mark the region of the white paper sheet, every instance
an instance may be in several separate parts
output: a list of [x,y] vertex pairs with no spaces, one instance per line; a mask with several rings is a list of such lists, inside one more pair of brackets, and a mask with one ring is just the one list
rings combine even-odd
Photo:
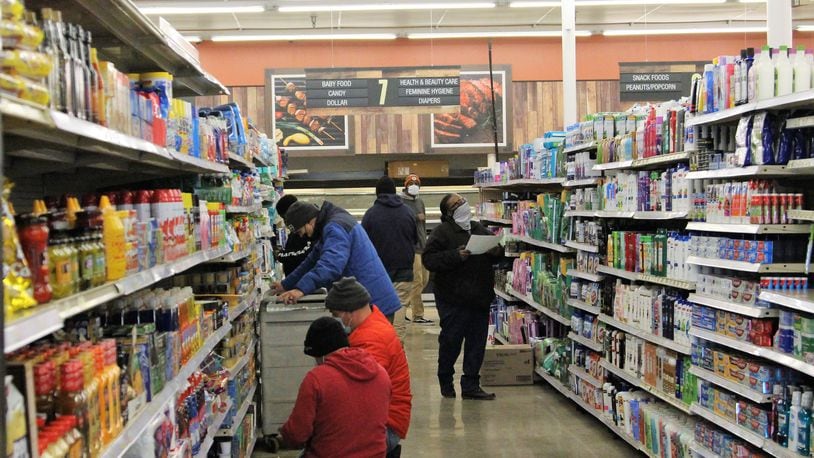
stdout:
[[471,235],[466,247],[473,255],[483,254],[494,247],[498,246],[500,240],[500,236]]

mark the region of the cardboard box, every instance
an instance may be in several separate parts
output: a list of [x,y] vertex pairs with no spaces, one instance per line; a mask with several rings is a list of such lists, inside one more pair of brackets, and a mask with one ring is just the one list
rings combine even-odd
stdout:
[[387,162],[388,174],[391,178],[403,178],[410,174],[417,174],[420,178],[431,177],[449,177],[449,165],[447,160],[423,160],[421,161],[391,161]]
[[533,383],[533,359],[532,350],[529,345],[524,344],[520,345],[509,345],[487,346],[481,372],[481,383],[486,386],[505,385],[528,385]]

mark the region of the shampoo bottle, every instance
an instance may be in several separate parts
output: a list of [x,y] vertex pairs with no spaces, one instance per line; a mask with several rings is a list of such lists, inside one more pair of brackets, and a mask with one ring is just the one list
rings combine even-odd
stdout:
[[768,46],[763,46],[760,56],[757,60],[756,71],[756,100],[765,100],[774,97],[775,70],[771,58],[771,48]]
[[794,92],[799,92],[811,89],[811,65],[808,60],[808,55],[805,50],[805,46],[799,46],[797,50],[793,64],[794,74]]
[[753,102],[755,98],[754,73],[754,48],[746,48],[745,70],[742,90],[743,92],[743,103]]
[[715,88],[714,84],[715,78],[714,64],[706,64],[704,71],[704,92],[705,98],[703,102],[705,114],[714,112]]
[[735,64],[732,84],[734,104],[739,105],[743,103],[744,94],[742,90],[744,77],[746,66],[745,67],[746,51],[747,50],[743,49],[740,52],[740,59]]
[[810,391],[803,393],[798,421],[798,431],[797,450],[798,454],[805,456],[809,456],[810,454],[811,421],[812,399],[814,392]]
[[801,404],[801,400],[802,392],[798,390],[792,393],[791,403],[789,407],[788,422],[788,448],[792,450],[796,450],[797,446],[799,419],[799,415]]
[[775,442],[776,442],[783,447],[788,447],[789,414],[788,410],[789,406],[789,386],[783,388],[783,394],[777,403],[777,432],[775,436]]
[[780,46],[780,50],[776,55],[775,67],[776,85],[775,96],[781,96],[790,94],[794,91],[793,81],[794,83],[793,67],[788,55],[788,46]]

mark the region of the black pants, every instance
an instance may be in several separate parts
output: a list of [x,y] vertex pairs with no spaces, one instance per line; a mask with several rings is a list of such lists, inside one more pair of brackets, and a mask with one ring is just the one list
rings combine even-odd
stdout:
[[461,391],[466,392],[475,390],[480,387],[480,378],[479,374],[484,357],[486,341],[488,333],[489,313],[489,308],[474,308],[470,306],[449,304],[436,298],[436,304],[440,319],[441,331],[439,337],[438,375],[440,386],[451,386],[454,382],[454,365],[460,355],[462,343],[464,352],[463,367],[463,375],[461,379]]

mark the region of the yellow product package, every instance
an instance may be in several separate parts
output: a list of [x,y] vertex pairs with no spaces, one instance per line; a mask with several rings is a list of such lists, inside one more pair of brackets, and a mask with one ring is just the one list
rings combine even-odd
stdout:
[[21,78],[4,73],[0,73],[0,93],[17,97],[21,95],[24,89],[25,85]]
[[4,313],[7,315],[38,304],[33,297],[31,274],[22,250],[17,233],[14,217],[9,205],[8,199],[12,185],[6,180],[0,202],[2,209],[3,255]]
[[42,42],[44,37],[42,30],[38,27],[21,22],[15,21],[2,21],[0,24],[0,35],[4,49],[36,50]]
[[42,84],[20,77],[23,85],[23,89],[20,94],[20,98],[35,103],[42,105],[48,105],[50,100],[50,93],[47,87]]
[[35,79],[43,78],[49,75],[52,67],[52,59],[50,55],[34,51],[18,50],[2,50],[0,53],[0,66],[9,73]]
[[25,13],[25,8],[23,0],[0,0],[0,11],[2,11],[2,20],[18,21],[22,20]]

